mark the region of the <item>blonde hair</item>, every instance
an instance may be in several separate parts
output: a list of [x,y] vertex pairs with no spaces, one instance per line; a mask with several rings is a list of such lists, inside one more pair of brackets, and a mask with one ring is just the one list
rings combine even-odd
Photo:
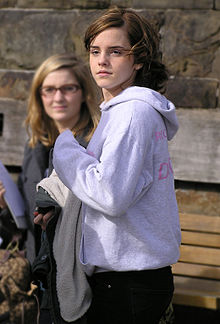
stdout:
[[93,134],[98,124],[100,116],[100,112],[98,108],[98,94],[95,90],[95,86],[87,66],[84,62],[73,54],[58,54],[50,57],[41,64],[36,71],[32,83],[28,103],[28,110],[25,124],[29,137],[29,146],[34,148],[39,140],[44,146],[52,146],[54,143],[59,133],[54,121],[46,113],[41,98],[39,90],[44,80],[48,74],[62,68],[66,68],[71,70],[81,87],[84,100],[81,106],[80,118],[72,131],[75,136],[79,135],[84,137],[85,141],[89,141]]

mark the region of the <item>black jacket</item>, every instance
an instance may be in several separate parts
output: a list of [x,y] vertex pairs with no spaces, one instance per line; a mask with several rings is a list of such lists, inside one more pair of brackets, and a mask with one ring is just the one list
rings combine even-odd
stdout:
[[[55,324],[86,324],[86,314],[81,318],[73,322],[67,322],[61,317],[59,303],[56,288],[56,262],[54,258],[53,251],[53,244],[56,226],[61,209],[57,202],[50,197],[41,187],[35,195],[35,205],[38,207],[45,208],[49,207],[54,208],[54,216],[50,220],[47,225],[46,229],[42,236],[41,247],[37,256],[34,261],[32,266],[33,278],[38,285],[40,281],[46,290],[44,295],[42,299],[42,303],[41,307],[44,307],[43,304],[45,303],[45,308],[49,308],[51,316]],[[52,160],[53,150],[51,150],[49,160],[49,168],[48,174],[49,176],[53,169]],[[84,139],[78,136],[76,138],[80,144],[85,147],[88,146]]]
[[34,261],[32,265],[32,272],[33,278],[39,286],[39,281],[41,282],[46,290],[46,296],[43,297],[47,299],[47,304],[54,324],[86,324],[86,315],[73,322],[67,322],[61,317],[59,304],[56,287],[56,263],[53,254],[53,244],[56,226],[58,218],[60,214],[61,208],[54,199],[50,197],[45,190],[39,187],[38,191],[36,195],[36,205],[41,208],[41,213],[47,212],[49,208],[54,210],[54,214],[48,223],[45,232],[43,232],[42,237],[41,247],[37,257]]

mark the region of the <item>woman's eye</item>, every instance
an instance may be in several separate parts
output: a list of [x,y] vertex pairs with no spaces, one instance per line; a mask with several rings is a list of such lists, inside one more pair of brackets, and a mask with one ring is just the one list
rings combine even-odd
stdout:
[[77,89],[76,88],[75,86],[65,86],[60,88],[62,88],[62,90],[67,91],[73,92]]
[[116,49],[115,49],[111,51],[111,54],[116,55],[120,55],[121,53],[122,52]]
[[71,85],[67,86],[64,86],[60,88],[62,90],[60,91],[66,94],[71,94],[77,92],[80,88],[80,86],[76,85]]
[[92,49],[94,50],[90,50],[90,53],[94,55],[98,55],[99,53],[99,51],[97,50]]
[[54,87],[47,87],[49,88],[44,88],[44,91],[47,93],[52,93],[54,91]]

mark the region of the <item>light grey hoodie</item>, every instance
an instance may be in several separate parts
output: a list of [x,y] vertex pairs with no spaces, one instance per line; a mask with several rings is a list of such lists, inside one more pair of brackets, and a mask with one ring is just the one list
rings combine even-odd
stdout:
[[83,237],[81,249],[81,262],[85,264],[88,275],[93,271],[105,270],[122,271],[152,269],[160,268],[177,262],[179,255],[180,231],[178,211],[174,188],[174,180],[172,166],[168,150],[168,141],[177,133],[178,125],[174,105],[158,92],[142,87],[131,87],[124,90],[117,96],[108,101],[101,104],[102,117],[99,124],[86,150],[80,146],[69,130],[62,133],[58,138],[55,144],[53,161],[56,172],[65,185],[83,202],[84,223],[83,228]]

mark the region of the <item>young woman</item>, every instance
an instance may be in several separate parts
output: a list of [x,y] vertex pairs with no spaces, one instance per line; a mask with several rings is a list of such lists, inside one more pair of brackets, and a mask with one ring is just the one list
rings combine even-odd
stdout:
[[[34,76],[30,92],[27,117],[25,122],[29,136],[29,140],[25,148],[22,168],[22,172],[19,178],[19,187],[23,195],[26,205],[26,217],[29,223],[28,235],[26,243],[27,257],[31,264],[39,250],[41,243],[41,227],[33,225],[33,214],[35,207],[36,184],[48,174],[49,152],[55,141],[59,133],[68,128],[81,144],[85,146],[90,139],[99,121],[99,113],[96,100],[97,96],[89,70],[85,63],[72,54],[57,54],[46,59],[38,68]],[[4,200],[4,187],[0,185],[0,206],[7,212],[7,206]],[[49,313],[42,310],[48,307],[42,303],[42,309],[40,323],[44,323],[44,315]],[[50,323],[46,317],[45,323]]]
[[168,150],[168,140],[172,139],[178,128],[174,105],[160,94],[168,77],[165,66],[160,62],[159,43],[159,36],[149,22],[131,10],[114,8],[109,10],[89,27],[85,36],[85,46],[89,52],[91,72],[97,84],[102,90],[104,100],[100,107],[102,113],[100,122],[87,148],[81,147],[69,130],[64,131],[56,140],[53,161],[56,172],[62,181],[83,203],[83,236],[81,248],[81,260],[89,277],[93,292],[93,301],[88,316],[88,324],[145,324],[157,324],[172,299],[174,287],[171,265],[177,261],[179,256],[180,234],[178,211],[174,188],[174,180],[172,166]]

